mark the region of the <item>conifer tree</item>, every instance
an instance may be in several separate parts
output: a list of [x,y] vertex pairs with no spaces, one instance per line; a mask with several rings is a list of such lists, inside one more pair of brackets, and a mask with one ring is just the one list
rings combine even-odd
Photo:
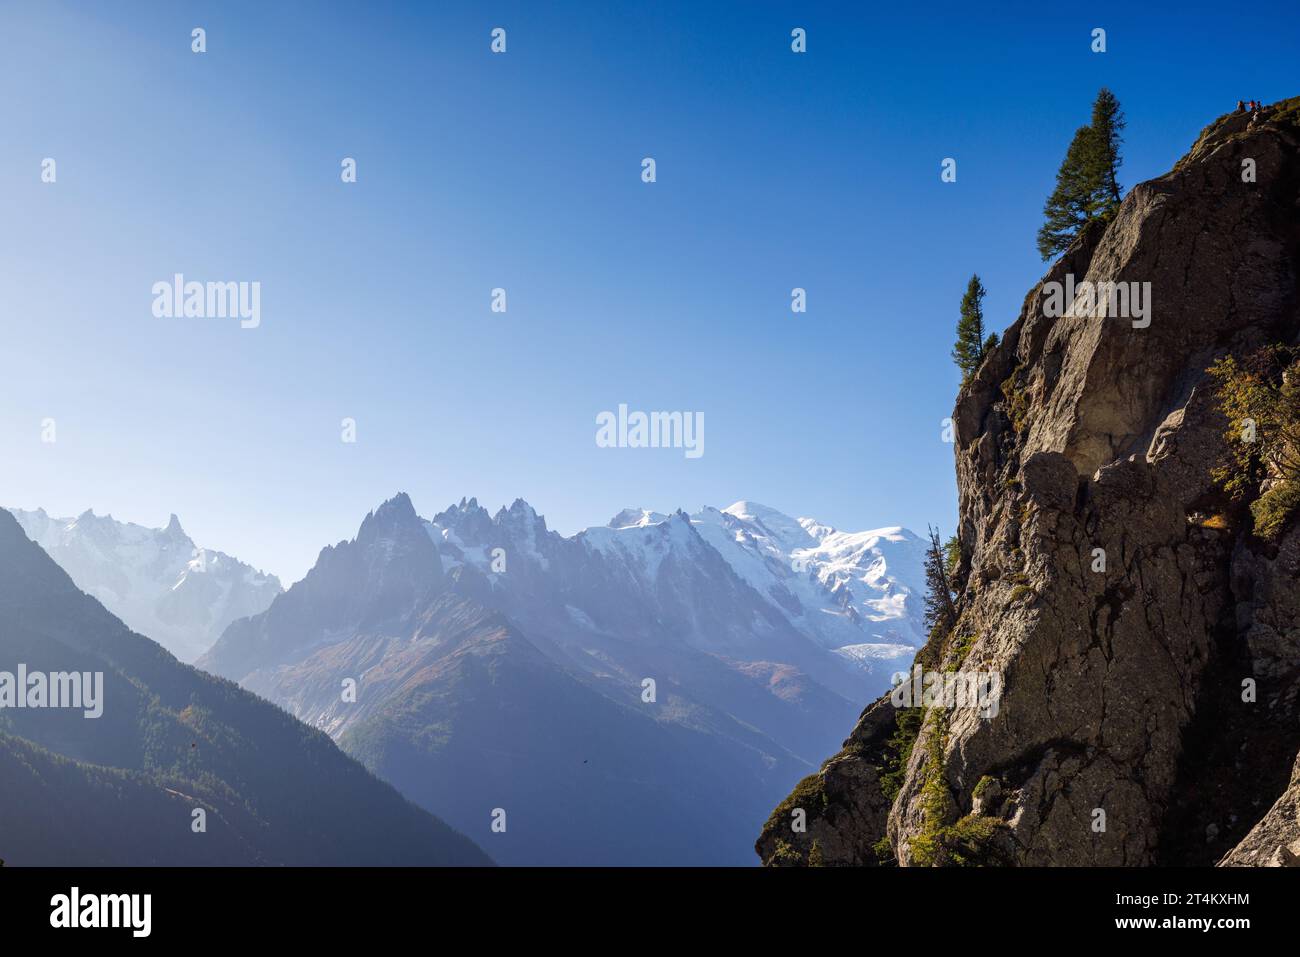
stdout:
[[951,584],[960,565],[961,555],[961,549],[960,540],[957,535],[951,535],[944,544],[946,564],[946,571]]
[[1094,219],[1110,219],[1118,209],[1122,192],[1116,173],[1122,161],[1119,152],[1125,121],[1117,99],[1107,88],[1101,88],[1094,102],[1090,125],[1077,129],[1057,175],[1056,186],[1043,207],[1045,220],[1037,235],[1038,250],[1045,261],[1065,250],[1085,224]]
[[1089,219],[1095,192],[1094,184],[1089,182],[1087,169],[1096,150],[1093,145],[1094,133],[1091,127],[1085,125],[1076,131],[1057,175],[1056,186],[1044,205],[1045,222],[1038,232],[1037,241],[1038,250],[1045,261],[1068,248],[1077,233]]
[[948,559],[945,547],[941,541],[937,530],[931,527],[924,565],[927,588],[924,621],[931,634],[937,626],[946,632],[956,625],[957,616],[948,570]]
[[1109,219],[1117,212],[1121,198],[1121,188],[1117,178],[1118,169],[1122,162],[1120,154],[1121,133],[1125,126],[1125,120],[1117,99],[1107,88],[1101,88],[1093,105],[1091,127],[1093,134],[1093,151],[1089,162],[1087,178],[1095,186],[1091,214]]
[[982,304],[986,292],[977,274],[972,276],[960,305],[960,317],[957,324],[957,338],[951,356],[961,370],[964,380],[968,378],[977,370],[985,355],[989,340],[985,339]]

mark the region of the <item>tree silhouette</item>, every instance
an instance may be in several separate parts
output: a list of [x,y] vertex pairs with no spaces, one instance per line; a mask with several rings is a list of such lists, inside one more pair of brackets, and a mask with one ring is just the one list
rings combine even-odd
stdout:
[[925,618],[926,627],[932,634],[937,626],[946,632],[956,625],[957,616],[948,569],[948,556],[937,529],[930,527],[928,544],[924,565],[927,588]]
[[982,306],[985,290],[977,274],[972,276],[961,301],[956,342],[952,351],[952,358],[962,371],[963,380],[967,379],[977,370],[985,355],[990,341],[985,339]]
[[1122,162],[1120,154],[1121,133],[1125,126],[1125,120],[1117,99],[1107,88],[1102,88],[1094,102],[1091,124],[1093,135],[1093,149],[1088,170],[1088,180],[1094,184],[1094,193],[1091,213],[1109,220],[1118,210],[1121,199],[1121,187],[1117,178],[1118,169]]
[[1122,192],[1116,174],[1122,162],[1119,149],[1125,121],[1117,99],[1107,88],[1101,88],[1094,102],[1091,123],[1076,130],[1058,173],[1055,187],[1044,206],[1045,222],[1038,232],[1037,247],[1044,261],[1067,249],[1084,224],[1092,220],[1113,218],[1119,207]]

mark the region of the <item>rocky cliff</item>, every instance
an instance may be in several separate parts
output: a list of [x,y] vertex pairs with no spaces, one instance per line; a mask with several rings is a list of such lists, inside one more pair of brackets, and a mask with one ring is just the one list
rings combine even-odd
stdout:
[[[1300,325],[1300,102],[1297,97],[1258,115],[1230,114],[1210,125],[1168,175],[1133,187],[1113,221],[1091,224],[1026,298],[1020,316],[958,396],[954,414],[961,550],[956,626],[935,633],[916,661],[924,669],[996,676],[1001,693],[994,713],[947,702],[928,708],[900,708],[887,696],[868,707],[842,748],[774,811],[755,848],[767,864],[1014,864],[1037,865],[1289,864],[1300,854],[1300,770],[1292,773],[1300,740],[1300,528],[1294,523],[1273,543],[1255,537],[1248,509],[1224,496],[1209,474],[1225,454],[1227,421],[1218,411],[1207,366],[1224,354],[1243,355],[1272,342],[1296,343]],[[1057,316],[1054,285],[1072,282],[1140,284],[1129,291],[1147,290],[1145,314]]]

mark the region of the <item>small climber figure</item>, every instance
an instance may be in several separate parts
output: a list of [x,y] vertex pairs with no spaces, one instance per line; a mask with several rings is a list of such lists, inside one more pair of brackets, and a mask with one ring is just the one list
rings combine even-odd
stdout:
[[1237,102],[1235,111],[1240,112],[1244,111],[1245,105],[1243,101],[1239,99]]

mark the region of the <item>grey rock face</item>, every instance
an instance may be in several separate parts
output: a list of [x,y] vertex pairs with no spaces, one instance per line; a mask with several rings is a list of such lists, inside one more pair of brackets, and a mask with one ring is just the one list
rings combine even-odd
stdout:
[[1220,862],[1221,866],[1243,866],[1300,867],[1300,760],[1298,760],[1287,789],[1277,800],[1267,814]]
[[[837,863],[873,863],[861,850],[884,838],[901,865],[998,862],[1035,865],[1206,863],[1263,863],[1284,858],[1300,834],[1296,784],[1279,779],[1295,758],[1294,714],[1300,665],[1300,588],[1294,530],[1279,547],[1263,545],[1211,480],[1210,470],[1223,455],[1225,422],[1214,406],[1206,368],[1220,355],[1298,338],[1300,132],[1280,107],[1254,123],[1232,116],[1212,125],[1172,173],[1133,188],[1112,223],[1091,225],[1026,298],[1021,316],[959,395],[955,415],[961,551],[959,622],[951,634],[934,636],[918,663],[997,674],[1002,692],[995,716],[954,707],[932,709],[912,747],[886,822],[854,811],[885,799],[878,782],[859,774],[864,793],[826,794],[820,848],[852,848]],[[1067,280],[1150,283],[1150,325],[1124,318],[1049,316],[1050,283]],[[778,839],[785,839],[784,862],[809,860],[812,842],[789,839],[776,820],[759,837],[759,856],[773,864]],[[820,773],[825,780],[861,746],[859,731]],[[1242,183],[1242,159],[1256,161],[1257,183]],[[1243,700],[1245,679],[1255,679],[1257,700]],[[889,762],[876,756],[877,779]]]
[[[807,864],[810,856],[826,865],[875,865],[879,859],[872,845],[885,833],[890,806],[881,783],[887,743],[895,727],[895,711],[887,698],[867,707],[840,753],[824,763],[820,770],[804,779],[793,793],[773,812],[755,847],[763,862],[776,866]],[[793,828],[796,811],[803,814],[804,831]]]

